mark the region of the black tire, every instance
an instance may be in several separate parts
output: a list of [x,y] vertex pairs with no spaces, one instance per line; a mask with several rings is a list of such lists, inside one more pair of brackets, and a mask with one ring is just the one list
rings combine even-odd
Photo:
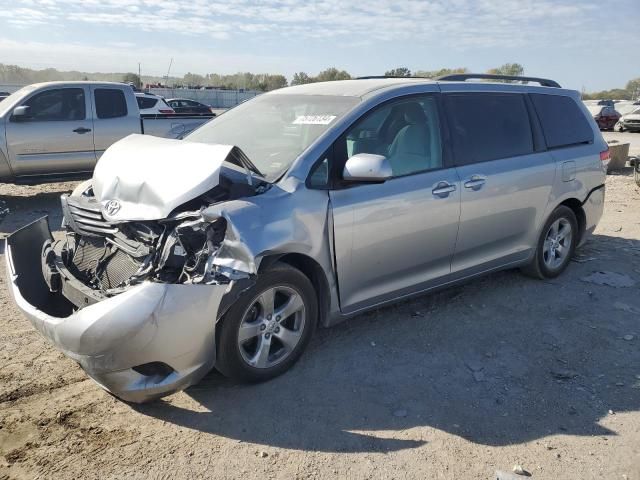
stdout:
[[[521,268],[523,273],[534,278],[543,279],[555,278],[565,270],[571,259],[575,251],[577,245],[579,232],[577,219],[573,211],[568,207],[561,205],[554,210],[545,223],[537,243],[535,255],[529,264]],[[559,265],[554,268],[550,268],[545,261],[544,250],[545,240],[550,229],[553,224],[560,219],[566,220],[570,225],[572,234],[568,253]]]
[[[313,286],[309,279],[300,270],[285,264],[278,263],[258,275],[256,282],[249,290],[243,293],[236,303],[232,305],[218,324],[216,368],[224,375],[234,380],[244,382],[259,382],[269,380],[287,371],[299,358],[307,346],[315,330],[318,320],[318,307],[317,296]],[[281,287],[295,291],[301,297],[304,304],[304,321],[301,329],[301,336],[296,345],[283,359],[273,366],[265,368],[257,368],[249,364],[244,358],[238,341],[240,328],[246,313],[256,305],[261,294],[275,287]],[[262,340],[262,333],[256,339]],[[272,339],[276,336],[274,332]]]

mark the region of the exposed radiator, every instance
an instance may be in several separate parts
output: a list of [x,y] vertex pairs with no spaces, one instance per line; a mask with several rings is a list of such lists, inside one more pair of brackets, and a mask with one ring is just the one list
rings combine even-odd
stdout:
[[84,282],[91,282],[97,277],[103,290],[114,288],[119,286],[136,273],[140,267],[141,263],[121,250],[110,244],[103,238],[81,236],[77,242],[72,259],[72,263],[69,267],[74,275]]

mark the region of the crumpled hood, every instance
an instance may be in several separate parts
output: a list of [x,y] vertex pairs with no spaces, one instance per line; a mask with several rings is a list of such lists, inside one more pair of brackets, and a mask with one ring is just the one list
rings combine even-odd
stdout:
[[109,221],[154,220],[165,218],[177,207],[218,185],[221,165],[234,147],[227,145],[213,145],[134,134],[115,143],[106,150],[95,167],[93,178],[93,191],[101,205],[104,218]]
[[624,121],[629,120],[640,120],[640,114],[635,113],[633,114],[627,114],[623,116]]

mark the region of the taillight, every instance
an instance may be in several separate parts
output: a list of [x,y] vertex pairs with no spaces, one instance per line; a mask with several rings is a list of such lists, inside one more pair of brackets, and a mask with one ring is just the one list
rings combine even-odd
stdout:
[[604,168],[606,169],[611,159],[610,151],[607,147],[607,150],[600,152],[600,159]]

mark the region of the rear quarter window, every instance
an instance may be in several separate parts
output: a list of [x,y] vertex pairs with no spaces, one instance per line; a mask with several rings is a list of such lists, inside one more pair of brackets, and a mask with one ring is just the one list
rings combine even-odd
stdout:
[[136,97],[139,109],[146,109],[153,108],[156,104],[158,101],[158,99],[149,97]]
[[548,148],[560,148],[593,142],[594,137],[592,128],[582,111],[573,99],[567,96],[547,94],[529,94],[541,124],[546,143]]
[[447,106],[454,146],[456,164],[463,165],[530,154],[534,151],[533,137],[524,95],[520,94],[509,94],[479,93],[447,94]]
[[126,99],[123,91],[118,89],[96,89],[94,92],[96,108],[96,116],[100,119],[116,118],[126,116],[127,112]]

